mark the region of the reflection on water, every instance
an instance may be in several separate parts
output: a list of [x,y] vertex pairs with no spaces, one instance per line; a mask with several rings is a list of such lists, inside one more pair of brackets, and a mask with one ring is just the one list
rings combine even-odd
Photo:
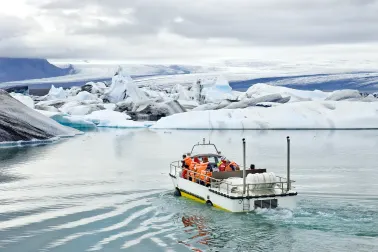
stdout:
[[[50,145],[24,148],[0,149],[0,251],[237,251],[377,251],[378,199],[376,195],[378,188],[377,158],[378,131],[153,131],[144,129],[130,130],[100,130]],[[214,142],[221,151],[231,159],[242,161],[242,137],[247,139],[247,164],[253,163],[258,168],[265,168],[279,175],[286,175],[286,135],[291,136],[292,174],[298,193],[298,209],[292,212],[287,210],[261,210],[246,214],[231,214],[179,197],[174,197],[172,184],[168,175],[170,162],[180,159],[181,155],[191,149],[193,144],[205,138]]]

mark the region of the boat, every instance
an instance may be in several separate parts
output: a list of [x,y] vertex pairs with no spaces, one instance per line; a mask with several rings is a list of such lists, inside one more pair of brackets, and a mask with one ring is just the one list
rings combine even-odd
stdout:
[[295,181],[290,179],[290,137],[287,137],[287,177],[276,176],[273,172],[269,172],[265,169],[257,169],[253,163],[247,170],[246,163],[246,147],[245,138],[242,139],[243,149],[243,165],[238,169],[230,171],[217,171],[217,165],[219,161],[225,158],[221,152],[217,149],[216,145],[203,139],[203,142],[193,145],[192,150],[186,156],[191,158],[191,160],[205,158],[205,163],[208,159],[207,168],[213,172],[204,174],[196,172],[195,168],[190,169],[183,167],[183,160],[175,161],[170,164],[170,170],[169,174],[173,183],[176,196],[181,196],[225,211],[237,213],[254,211],[259,208],[265,208],[272,209],[281,208],[293,210],[296,206],[296,199],[297,193],[293,184]]

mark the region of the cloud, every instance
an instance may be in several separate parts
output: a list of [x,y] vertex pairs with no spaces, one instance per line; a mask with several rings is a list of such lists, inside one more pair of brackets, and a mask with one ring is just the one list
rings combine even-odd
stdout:
[[[268,50],[275,48],[283,49],[299,47],[319,47],[337,44],[341,46],[350,45],[373,44],[378,42],[378,0],[255,0],[205,0],[201,1],[183,0],[79,0],[47,0],[41,1],[30,0],[37,13],[30,17],[41,26],[26,27],[24,23],[14,20],[10,28],[3,28],[0,23],[0,36],[5,38],[17,36],[44,56],[52,57],[74,57],[123,58],[127,57],[148,58],[147,53],[153,57],[212,57],[223,53],[229,55],[247,52],[255,52],[260,48]],[[3,38],[0,42],[0,54],[5,43]]]

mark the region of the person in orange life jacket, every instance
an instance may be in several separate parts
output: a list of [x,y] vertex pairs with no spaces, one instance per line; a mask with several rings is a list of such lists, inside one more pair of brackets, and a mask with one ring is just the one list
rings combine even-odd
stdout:
[[233,166],[232,166],[230,161],[228,160],[226,160],[226,166],[225,170],[226,172],[233,171],[234,171]]
[[190,165],[189,166],[189,174],[188,179],[191,181],[195,182],[196,181],[195,179],[196,175],[195,173],[197,170],[197,165],[200,164],[200,159],[199,161],[198,157],[194,157],[194,158]]
[[207,169],[206,170],[204,181],[205,186],[208,186],[206,187],[210,186],[211,179],[213,171],[214,171],[213,168],[209,162]]
[[233,171],[240,170],[239,164],[238,166],[233,160],[231,163],[230,161],[230,167],[231,167]]

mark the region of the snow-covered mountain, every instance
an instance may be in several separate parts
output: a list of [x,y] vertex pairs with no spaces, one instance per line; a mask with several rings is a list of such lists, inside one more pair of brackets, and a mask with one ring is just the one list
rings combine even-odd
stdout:
[[0,57],[0,83],[3,82],[20,81],[25,80],[45,78],[59,77],[75,73],[74,69],[70,66],[64,68],[60,68],[50,63],[45,59],[14,58],[4,58]]

